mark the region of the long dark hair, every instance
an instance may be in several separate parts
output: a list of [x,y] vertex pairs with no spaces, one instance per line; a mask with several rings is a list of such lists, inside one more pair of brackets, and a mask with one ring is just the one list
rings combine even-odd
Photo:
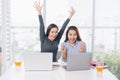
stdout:
[[79,31],[76,26],[69,26],[67,30],[66,35],[65,42],[68,41],[68,34],[69,30],[73,30],[76,31],[77,37],[77,39],[75,40],[82,41],[81,37],[80,39]]
[[46,34],[46,36],[48,36],[50,32],[51,29],[53,28],[57,28],[58,30],[58,26],[55,24],[50,24],[47,29]]

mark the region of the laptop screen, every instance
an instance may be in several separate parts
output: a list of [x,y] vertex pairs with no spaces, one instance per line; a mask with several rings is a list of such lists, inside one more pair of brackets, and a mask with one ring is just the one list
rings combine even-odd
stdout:
[[24,64],[25,70],[52,70],[52,53],[35,53],[31,54],[24,54],[23,56],[24,60]]
[[82,54],[78,53],[80,54],[72,54],[67,56],[67,64],[66,69],[69,70],[89,70],[91,66],[90,67],[90,63],[92,58],[92,54],[90,53],[80,53]]

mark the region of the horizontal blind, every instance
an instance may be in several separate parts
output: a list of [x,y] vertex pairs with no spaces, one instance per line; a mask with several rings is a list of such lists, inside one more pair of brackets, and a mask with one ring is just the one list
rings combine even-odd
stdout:
[[2,18],[2,5],[1,0],[0,1],[0,28],[1,30],[1,26]]
[[2,41],[1,39],[2,43],[2,74],[9,68],[12,61],[11,58],[12,54],[11,56],[11,45],[10,47],[11,40],[11,36],[10,21],[10,0],[1,0],[1,27]]

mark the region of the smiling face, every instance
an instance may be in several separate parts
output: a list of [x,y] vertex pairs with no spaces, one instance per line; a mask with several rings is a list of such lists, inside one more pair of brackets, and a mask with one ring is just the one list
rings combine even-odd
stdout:
[[69,41],[70,44],[75,44],[76,41],[81,41],[81,39],[79,33],[79,32],[76,26],[69,26],[66,32],[66,35],[65,42]]
[[68,40],[70,44],[74,44],[76,42],[77,38],[77,34],[75,30],[69,30],[68,35]]
[[55,27],[51,29],[49,33],[48,37],[50,40],[54,40],[56,37],[58,33],[58,29]]

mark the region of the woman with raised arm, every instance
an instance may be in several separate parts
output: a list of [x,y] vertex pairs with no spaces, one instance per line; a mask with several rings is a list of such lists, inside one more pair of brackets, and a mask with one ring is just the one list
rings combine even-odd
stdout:
[[60,40],[64,32],[67,25],[74,14],[75,12],[73,8],[71,8],[70,12],[69,10],[70,14],[69,17],[67,19],[62,26],[62,27],[58,33],[58,26],[55,24],[51,23],[48,27],[46,32],[45,34],[45,29],[44,22],[42,16],[42,10],[43,6],[39,3],[41,2],[35,2],[34,4],[34,8],[37,10],[40,24],[40,34],[41,48],[41,52],[52,52],[53,54],[53,62],[56,62],[57,61],[56,56],[57,55],[58,47]]

